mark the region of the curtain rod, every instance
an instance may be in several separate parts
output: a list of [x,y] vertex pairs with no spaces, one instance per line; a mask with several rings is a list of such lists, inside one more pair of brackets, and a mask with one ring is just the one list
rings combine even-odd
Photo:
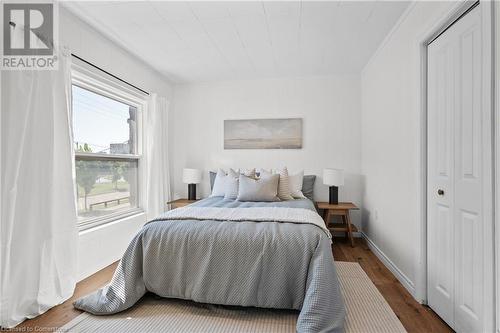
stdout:
[[456,23],[457,22],[471,11],[480,4],[480,1],[476,1],[476,2],[472,4],[469,8],[455,19],[449,24],[433,38],[431,38],[433,39],[426,44],[429,45],[433,42]]
[[147,95],[151,95],[148,92],[124,80],[101,68],[98,66],[80,57],[75,54],[71,53],[72,56],[81,61],[97,69],[126,84],[142,92]]

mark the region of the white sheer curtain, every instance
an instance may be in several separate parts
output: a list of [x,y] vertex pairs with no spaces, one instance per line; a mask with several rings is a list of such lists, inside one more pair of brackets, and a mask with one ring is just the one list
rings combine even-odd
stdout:
[[75,288],[77,261],[77,218],[73,169],[74,157],[72,136],[70,99],[71,95],[70,54],[66,51],[59,53],[59,69],[40,71],[6,71],[2,72],[1,111],[1,159],[0,262],[0,327],[12,327],[26,319],[34,317],[71,297]]
[[147,154],[146,153],[147,163],[147,188],[146,193],[147,215],[148,219],[154,218],[166,210],[166,204],[170,199],[169,161],[168,158],[168,108],[169,104],[166,98],[159,96],[155,93],[152,93],[149,100],[145,116],[145,127]]

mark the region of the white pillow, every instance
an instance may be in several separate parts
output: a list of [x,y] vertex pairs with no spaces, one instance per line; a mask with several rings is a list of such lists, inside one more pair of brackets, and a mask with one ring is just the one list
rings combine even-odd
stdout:
[[268,170],[264,169],[259,169],[259,177],[268,176],[273,174],[273,170],[271,169]]
[[224,170],[220,169],[218,169],[214,182],[214,184],[212,190],[211,197],[224,196],[225,196],[225,184],[227,175],[226,174]]
[[[240,174],[240,169],[236,171],[231,168],[227,174],[223,169],[218,169],[214,182],[212,190],[211,197],[223,196],[226,199],[236,199],[238,192],[238,178]],[[241,172],[243,174],[250,177],[255,178],[255,169],[248,169]],[[236,179],[236,182],[233,180]]]
[[292,197],[296,199],[302,198],[306,198],[305,197],[302,191],[303,179],[304,175],[304,171],[302,171],[298,173],[293,175],[289,175],[289,187],[291,194]]
[[239,174],[235,171],[232,169],[230,169],[227,176],[226,175],[225,186],[225,192],[224,199],[236,200],[234,199],[236,199],[238,195],[239,185]]
[[289,184],[289,178],[288,171],[287,167],[282,168],[284,169],[279,170],[279,178],[278,193],[278,197],[282,200],[293,200]]

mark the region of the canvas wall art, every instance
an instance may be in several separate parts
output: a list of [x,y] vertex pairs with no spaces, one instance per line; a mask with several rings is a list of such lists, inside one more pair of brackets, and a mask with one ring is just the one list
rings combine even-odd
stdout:
[[224,149],[298,149],[302,148],[302,118],[289,118],[287,119],[258,119],[224,120]]

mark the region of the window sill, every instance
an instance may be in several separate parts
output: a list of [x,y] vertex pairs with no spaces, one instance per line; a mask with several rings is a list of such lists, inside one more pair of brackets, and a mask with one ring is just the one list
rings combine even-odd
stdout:
[[145,217],[145,212],[141,208],[137,208],[120,214],[107,217],[92,219],[80,222],[78,225],[78,230],[80,234],[84,233],[88,231],[94,231],[117,223],[121,223],[128,219],[135,218],[144,215]]

